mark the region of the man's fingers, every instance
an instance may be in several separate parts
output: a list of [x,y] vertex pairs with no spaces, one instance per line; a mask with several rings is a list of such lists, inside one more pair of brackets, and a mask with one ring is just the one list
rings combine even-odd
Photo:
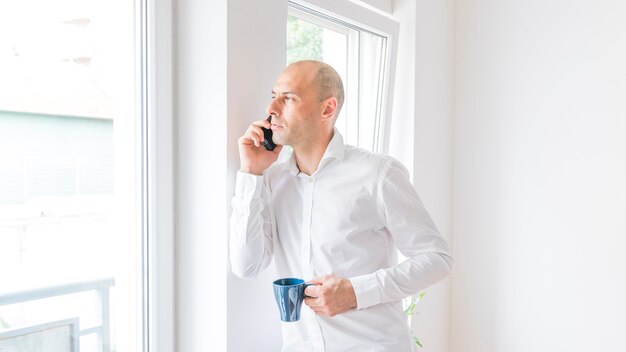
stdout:
[[251,124],[260,127],[267,128],[271,128],[271,124],[269,121],[265,120],[257,120],[259,121],[255,121]]
[[304,303],[311,309],[318,314],[326,316],[329,315],[327,311],[327,307],[320,303],[320,299],[308,297],[304,299]]
[[262,175],[264,170],[277,160],[279,153],[282,148],[277,147],[271,152],[269,152],[262,146],[264,138],[264,132],[261,128],[268,128],[272,126],[268,121],[262,120],[254,122],[248,126],[245,133],[238,139],[238,144],[240,159],[240,171],[256,175]]
[[257,147],[259,147],[264,138],[263,130],[259,127],[255,125],[251,125],[248,129],[248,130],[244,137],[245,138],[250,141]]
[[331,317],[335,314],[331,314],[331,313],[328,307],[327,307],[322,304],[320,304],[319,299],[315,298],[305,298],[304,303],[312,310],[317,314],[321,316],[324,316]]
[[253,139],[255,143],[255,146],[259,147],[263,138],[263,132],[260,127],[255,126],[251,126],[250,134]]
[[240,140],[240,145],[246,146],[253,145],[257,146],[257,142],[254,137],[250,134],[245,134],[247,135],[242,136]]
[[264,132],[261,128],[267,128],[267,129],[271,128],[271,123],[265,120],[258,120],[260,121],[256,121],[251,124],[248,130],[250,134],[251,137],[254,136],[253,141],[254,139],[255,146],[259,147],[264,139]]
[[356,297],[351,282],[347,279],[337,278],[330,275],[325,276],[308,282],[318,284],[309,286],[305,289],[305,295],[309,296],[306,304],[314,311],[318,314],[331,317],[340,314],[356,307]]
[[243,140],[239,140],[243,144],[253,144],[257,147],[260,147],[262,142],[264,139],[264,133],[262,128],[271,128],[271,123],[266,120],[259,120],[253,122],[248,128],[246,132],[243,137]]
[[305,288],[304,292],[306,296],[315,298],[319,297],[319,291],[321,288],[321,286],[317,285],[310,285]]

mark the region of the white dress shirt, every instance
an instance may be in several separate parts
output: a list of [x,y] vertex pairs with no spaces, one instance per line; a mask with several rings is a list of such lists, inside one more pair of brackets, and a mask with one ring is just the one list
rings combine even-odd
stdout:
[[[336,129],[316,172],[310,176],[300,172],[293,156],[289,161],[272,165],[260,176],[238,172],[231,220],[230,243],[231,269],[239,277],[254,277],[274,259],[279,277],[295,277],[308,280],[328,274],[349,279],[354,287],[358,308],[332,317],[320,317],[303,304],[300,322],[283,322],[283,351],[385,351],[392,352],[415,351],[415,346],[402,307],[402,299],[423,289],[448,275],[453,261],[447,246],[411,184],[406,169],[393,158],[344,144],[342,137]],[[398,264],[397,249],[408,259]]]

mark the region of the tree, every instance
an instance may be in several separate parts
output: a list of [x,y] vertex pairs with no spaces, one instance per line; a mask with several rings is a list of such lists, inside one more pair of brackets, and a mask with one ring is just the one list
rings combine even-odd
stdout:
[[288,16],[287,29],[287,64],[297,61],[307,59],[322,60],[323,28],[314,24],[305,21],[292,16]]

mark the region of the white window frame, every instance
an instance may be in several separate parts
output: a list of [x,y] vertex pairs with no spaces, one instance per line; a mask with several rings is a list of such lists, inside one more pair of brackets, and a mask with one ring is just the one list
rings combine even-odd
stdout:
[[[141,271],[141,288],[135,295],[136,310],[128,313],[135,338],[130,344],[136,342],[143,352],[170,352],[175,351],[174,267],[174,205],[173,198],[174,164],[173,154],[174,148],[172,70],[172,0],[135,0],[134,7],[135,76],[129,78],[138,83],[133,98],[137,102],[134,116],[140,116],[136,124],[141,134],[137,145],[140,149],[140,164],[141,177],[138,183],[141,188],[141,220],[137,229],[142,231],[136,242],[142,251],[137,260]],[[102,327],[104,340],[108,340],[108,328]],[[109,315],[107,302],[101,313]],[[105,287],[113,285],[111,280]],[[117,319],[126,319],[121,315]]]
[[[315,23],[315,16],[309,15],[297,8],[302,7],[310,9],[323,15],[371,32],[386,38],[386,53],[382,87],[383,87],[380,119],[377,126],[373,146],[374,151],[387,154],[389,150],[389,140],[393,101],[393,94],[397,53],[397,41],[399,30],[399,23],[388,16],[372,10],[348,0],[289,0],[289,4],[294,6],[289,8],[290,14],[294,14],[300,18],[305,18]],[[347,96],[347,102],[352,101],[352,105],[359,103],[355,97]],[[347,129],[352,130],[359,127],[351,125]],[[355,82],[345,82],[349,85],[354,86]],[[325,22],[323,26],[329,28]],[[353,95],[349,91],[347,94]]]
[[173,39],[172,0],[138,0],[137,10],[141,15],[138,31],[140,38],[140,57],[138,70],[141,74],[142,84],[141,94],[142,138],[143,180],[148,183],[143,185],[143,290],[142,297],[137,297],[142,304],[143,327],[141,327],[143,351],[156,352],[168,352],[175,351],[175,309],[174,202],[174,157],[173,98],[173,60],[172,45]]
[[[357,30],[338,23],[334,20],[324,18],[312,13],[307,9],[300,8],[297,4],[290,2],[288,9],[288,15],[313,24],[326,29],[345,35],[347,39],[348,52],[354,53],[359,46],[359,35]],[[359,134],[359,119],[349,118],[352,111],[358,111],[359,107],[359,89],[350,89],[353,87],[358,87],[359,81],[359,74],[353,74],[352,70],[348,69],[347,76],[344,80],[345,98],[345,104],[340,113],[341,117],[336,124],[345,123],[346,129],[344,136],[345,141],[350,141],[352,137]],[[359,67],[358,58],[359,55],[347,55],[348,62],[346,63],[348,68]],[[343,129],[339,128],[340,132]]]

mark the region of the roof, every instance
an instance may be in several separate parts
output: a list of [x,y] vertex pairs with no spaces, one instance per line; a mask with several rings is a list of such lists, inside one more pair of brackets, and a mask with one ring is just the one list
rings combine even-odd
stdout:
[[112,119],[112,100],[101,88],[84,65],[70,61],[53,63],[31,63],[17,57],[13,59],[0,61],[0,110],[9,111],[35,113],[51,115],[74,116],[105,119]]

